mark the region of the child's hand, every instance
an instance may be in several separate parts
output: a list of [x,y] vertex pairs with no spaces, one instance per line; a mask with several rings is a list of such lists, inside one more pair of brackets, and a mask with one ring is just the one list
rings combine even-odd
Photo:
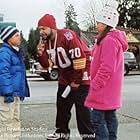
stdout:
[[4,103],[10,103],[14,102],[14,96],[12,95],[6,95],[8,96],[4,96]]
[[45,49],[45,44],[40,41],[38,45],[37,46],[37,53],[40,57],[42,55]]

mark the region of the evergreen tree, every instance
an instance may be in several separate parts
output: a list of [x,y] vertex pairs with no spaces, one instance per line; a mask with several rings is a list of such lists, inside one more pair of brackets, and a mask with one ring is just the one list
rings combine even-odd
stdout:
[[71,4],[69,4],[66,8],[65,12],[65,16],[66,22],[65,21],[66,25],[66,28],[70,29],[74,31],[79,35],[80,35],[80,28],[79,27],[76,19],[77,15],[75,11],[74,6]]
[[28,45],[28,51],[31,59],[37,60],[35,59],[37,59],[36,54],[36,48],[39,41],[40,36],[39,35],[39,31],[36,29],[37,30],[31,29],[29,34]]
[[28,48],[27,50],[28,45],[27,42],[23,36],[22,31],[21,34],[21,42],[20,46],[22,55],[27,69],[29,69],[29,57]]
[[129,10],[128,13],[128,15],[130,18],[128,21],[127,27],[131,27],[136,29],[140,29],[140,1],[136,1],[138,2],[135,2]]
[[137,29],[140,29],[140,15],[139,17],[140,13],[140,0],[119,0],[119,5],[118,10],[120,15],[119,20],[119,24],[117,25],[124,27],[129,27]]

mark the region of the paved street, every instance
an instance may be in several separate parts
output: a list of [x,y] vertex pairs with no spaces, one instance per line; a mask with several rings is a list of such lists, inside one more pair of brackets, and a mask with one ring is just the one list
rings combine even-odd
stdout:
[[[54,131],[56,109],[55,106],[56,96],[57,86],[57,82],[47,81],[45,81],[41,78],[28,78],[31,89],[31,98],[27,99],[22,103],[21,108],[22,130],[22,140],[45,140],[45,136],[50,133]],[[123,107],[122,109],[118,111],[118,115],[120,124],[119,129],[119,140],[140,140],[140,108],[139,110],[140,102],[140,75],[130,75],[125,77],[125,81],[123,99]],[[74,107],[72,111],[73,113],[72,118],[70,123],[70,127],[72,131],[71,134],[71,140],[81,140],[78,136],[78,132],[76,128],[75,112]]]

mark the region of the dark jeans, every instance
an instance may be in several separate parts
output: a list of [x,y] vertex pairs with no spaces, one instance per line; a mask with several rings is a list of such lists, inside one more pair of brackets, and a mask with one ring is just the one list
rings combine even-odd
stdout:
[[89,86],[83,85],[81,85],[77,91],[71,91],[69,95],[65,98],[61,97],[62,94],[66,87],[67,86],[59,85],[57,95],[57,111],[56,124],[56,128],[57,128],[56,132],[69,133],[70,133],[69,124],[69,122],[71,118],[71,110],[74,103],[76,108],[76,113],[77,125],[80,135],[83,136],[83,140],[93,140],[93,129],[90,127],[92,126],[90,120],[90,110],[84,106],[84,102],[87,95],[88,94]]
[[96,135],[96,140],[117,140],[117,135],[118,121],[116,115],[116,110],[105,110],[107,111],[93,109],[92,111],[91,109],[91,119],[92,125]]

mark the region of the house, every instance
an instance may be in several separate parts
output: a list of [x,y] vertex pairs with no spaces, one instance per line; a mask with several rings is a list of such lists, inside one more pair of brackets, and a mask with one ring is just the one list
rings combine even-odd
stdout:
[[118,28],[121,30],[125,31],[126,33],[129,46],[128,52],[129,51],[133,52],[136,58],[137,62],[139,65],[140,67],[140,30],[133,29],[129,28]]
[[[121,30],[126,32],[128,42],[129,46],[128,52],[129,51],[133,52],[140,67],[140,31],[138,30],[127,28],[117,27],[117,29]],[[91,31],[93,32],[85,31],[81,31],[81,38],[89,45],[87,46],[92,46],[93,43],[94,45],[96,34],[97,36],[97,31]]]

